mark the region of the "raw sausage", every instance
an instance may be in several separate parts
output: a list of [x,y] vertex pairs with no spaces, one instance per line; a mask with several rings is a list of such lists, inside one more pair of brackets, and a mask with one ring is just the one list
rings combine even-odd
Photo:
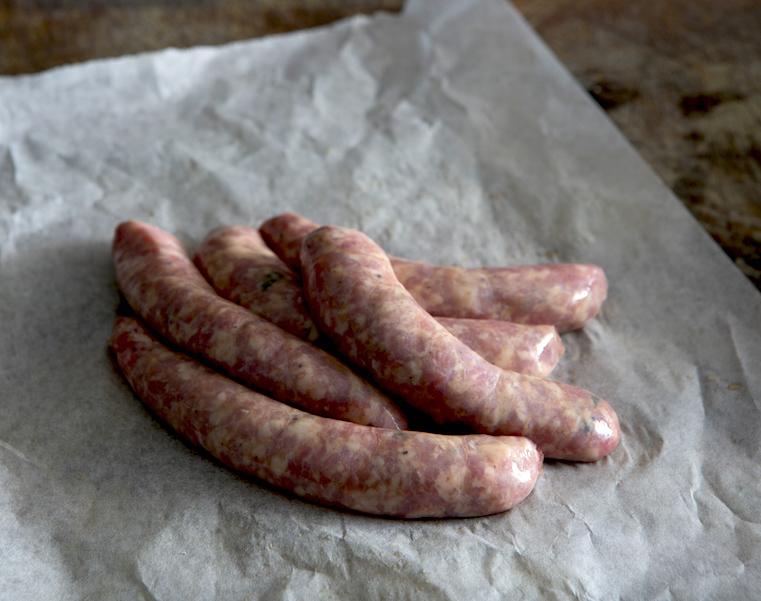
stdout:
[[218,296],[193,265],[177,238],[160,229],[137,221],[127,221],[117,226],[113,246],[113,255],[118,285],[131,307],[159,334],[186,351],[208,360],[240,380],[270,394],[277,399],[301,407],[310,412],[373,426],[405,428],[406,421],[400,409],[386,396],[331,355],[287,333],[273,324]]
[[129,304],[153,329],[181,348],[210,361],[237,378],[283,401],[317,414],[374,426],[405,428],[406,421],[400,409],[386,396],[332,356],[238,306],[219,297],[195,268],[177,239],[161,229],[134,220],[119,224],[115,233],[113,253],[118,284]]
[[[193,258],[196,266],[221,296],[244,307],[293,334],[313,342],[318,336],[316,327],[308,314],[298,278],[265,244],[256,229],[243,226],[231,226],[215,229],[202,243]],[[485,359],[502,368],[533,375],[546,376],[556,366],[564,351],[563,344],[553,326],[529,326],[494,320],[437,318],[446,328]]]
[[526,324],[552,324],[561,332],[581,328],[598,313],[607,295],[607,281],[603,270],[596,265],[582,264],[544,264],[518,267],[480,268],[440,267],[417,261],[394,259],[393,267],[397,277],[418,302],[432,314],[458,317],[498,319]]
[[[422,262],[390,257],[396,276],[423,308],[433,315],[457,318],[495,319],[525,324],[542,324],[553,325],[561,332],[580,328],[598,313],[607,295],[607,280],[602,269],[596,265],[582,264],[548,264],[494,268],[467,268],[435,266]],[[265,221],[260,228],[261,235],[273,251],[296,272],[300,269],[298,252],[303,238],[319,225],[293,213],[285,213]]]
[[228,379],[193,360],[161,346],[135,319],[117,318],[109,342],[124,376],[137,395],[153,412],[193,444],[202,447],[226,465],[312,501],[367,513],[407,518],[480,516],[504,511],[520,502],[531,492],[541,468],[541,454],[532,442],[522,437],[452,436],[374,428],[310,415],[263,396]]
[[[494,319],[526,324],[552,324],[561,332],[580,328],[598,313],[607,295],[607,280],[602,269],[596,265],[582,264],[548,264],[498,268],[467,268],[435,266],[422,262],[390,257],[396,276],[423,308],[433,315],[460,318]],[[288,212],[265,221],[260,227],[260,233],[270,248],[294,271],[300,271],[299,252],[302,239],[319,225],[297,214]]]
[[549,375],[556,366],[564,353],[563,343],[555,328],[548,325],[525,325],[499,320],[454,318],[436,317],[437,321],[462,342],[492,364],[503,369],[529,375],[544,377]]
[[295,273],[300,273],[300,251],[302,240],[320,225],[300,215],[292,212],[286,212],[275,216],[263,222],[259,228],[261,236],[270,249]]
[[438,422],[460,422],[478,432],[492,434],[522,434],[533,440],[548,457],[584,461],[594,461],[608,454],[618,445],[620,434],[617,416],[607,402],[580,388],[499,369],[484,360],[456,338],[420,307],[396,278],[389,259],[381,248],[360,231],[328,226],[314,231],[304,239],[300,255],[305,293],[312,315],[321,331],[329,335],[343,354],[373,375],[377,383],[428,414]]
[[307,311],[298,277],[266,245],[256,229],[243,226],[218,227],[206,237],[195,253],[194,262],[200,271],[222,297],[242,306],[298,337],[310,341],[316,340],[319,334]]
[[110,343],[123,374],[139,398],[164,421],[195,445],[201,446],[225,464],[313,501],[369,513],[409,518],[478,516],[504,511],[524,499],[532,489],[541,468],[541,455],[532,442],[522,437],[452,436],[374,428],[310,415],[251,391],[190,359],[161,346],[135,319],[117,318]]
[[337,227],[322,227],[308,235],[302,244],[300,256],[305,294],[314,318],[322,332],[328,334],[341,352],[374,376],[376,382],[440,422],[460,422],[479,432],[493,434],[520,434],[531,438],[548,457],[584,461],[594,461],[608,454],[619,444],[620,432],[617,416],[607,402],[580,388],[499,369],[484,360],[458,340],[418,305],[396,278],[389,260],[381,248],[361,232]]

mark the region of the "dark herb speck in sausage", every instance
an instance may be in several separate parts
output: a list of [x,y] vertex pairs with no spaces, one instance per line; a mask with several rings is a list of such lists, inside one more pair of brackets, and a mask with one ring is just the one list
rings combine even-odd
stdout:
[[269,289],[272,285],[284,278],[283,273],[272,272],[268,274],[263,280],[260,287],[261,291],[265,291]]

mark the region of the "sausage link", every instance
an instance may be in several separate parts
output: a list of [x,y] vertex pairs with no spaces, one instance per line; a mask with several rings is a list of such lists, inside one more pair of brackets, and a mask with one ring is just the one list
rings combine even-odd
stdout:
[[618,445],[620,434],[617,416],[607,402],[580,388],[499,369],[484,360],[456,338],[419,306],[397,279],[388,258],[381,248],[361,232],[337,227],[322,227],[308,235],[302,244],[300,257],[307,300],[313,317],[322,331],[329,335],[342,353],[373,375],[377,383],[396,394],[440,422],[460,422],[478,432],[492,434],[520,434],[532,439],[548,457],[582,461],[594,461],[608,454]]
[[531,492],[541,469],[541,454],[530,440],[521,437],[451,436],[373,428],[310,415],[249,390],[194,361],[162,346],[133,318],[117,318],[109,344],[124,375],[134,392],[155,414],[192,443],[203,448],[226,465],[317,503],[369,513],[407,518],[480,516],[505,511],[520,502]]
[[607,295],[607,280],[601,267],[588,264],[547,264],[513,267],[489,268],[468,268],[435,266],[423,262],[394,259],[393,266],[396,276],[418,302],[432,314],[463,318],[496,319],[525,324],[552,324],[561,332],[579,329],[598,313]]
[[436,317],[435,319],[458,339],[490,363],[505,370],[542,377],[548,376],[557,365],[564,353],[563,343],[554,326],[544,325],[525,325],[499,320]]
[[[548,264],[493,268],[468,268],[436,266],[422,262],[390,257],[396,276],[422,307],[435,316],[501,320],[524,324],[543,324],[552,325],[562,332],[580,328],[598,313],[607,295],[607,280],[601,267],[588,264]],[[284,213],[266,221],[260,226],[260,233],[272,250],[297,273],[300,268],[298,255],[302,239],[319,225],[293,213]]]
[[298,277],[266,245],[256,229],[244,226],[219,227],[206,237],[195,253],[194,262],[200,271],[222,297],[242,306],[298,337],[310,341],[316,340],[320,334],[307,311]]
[[[194,258],[195,264],[221,296],[246,308],[296,336],[312,341],[318,337],[317,329],[307,312],[299,278],[265,244],[256,230],[245,226],[231,226],[216,229],[202,242]],[[437,318],[445,327],[488,361],[505,369],[541,376],[548,375],[557,364],[565,349],[553,326],[528,326],[493,320]]]
[[270,394],[279,400],[293,404],[313,413],[379,427],[406,428],[406,421],[400,409],[385,395],[331,355],[287,333],[273,324],[218,296],[193,265],[177,238],[160,229],[134,220],[119,224],[115,233],[113,253],[117,282],[126,299],[139,316],[158,333],[182,349],[211,362],[238,379]]
[[293,271],[298,274],[301,270],[300,261],[300,251],[302,240],[320,225],[302,216],[292,212],[286,212],[275,216],[263,222],[259,228],[260,235],[271,250]]

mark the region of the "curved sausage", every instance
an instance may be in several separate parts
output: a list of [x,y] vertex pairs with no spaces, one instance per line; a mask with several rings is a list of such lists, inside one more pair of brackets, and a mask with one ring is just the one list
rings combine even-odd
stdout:
[[[308,314],[298,278],[265,244],[256,229],[243,226],[231,226],[216,229],[202,242],[193,259],[197,267],[221,296],[246,308],[296,336],[313,342],[318,336],[317,329]],[[502,368],[534,375],[547,376],[563,356],[564,346],[553,326],[528,326],[493,320],[438,318],[439,322],[462,341],[488,361]]]
[[192,443],[203,448],[227,465],[312,501],[367,513],[409,518],[480,516],[508,510],[530,494],[541,468],[541,454],[532,442],[521,437],[451,436],[373,428],[310,415],[260,395],[159,344],[134,319],[120,318],[115,322],[110,343],[122,372],[135,393],[159,417]]
[[256,229],[244,226],[219,227],[207,236],[196,251],[194,262],[199,270],[222,297],[242,306],[298,337],[310,341],[317,340],[319,333],[307,310],[298,278],[266,245]]
[[406,421],[400,409],[386,396],[331,355],[287,333],[273,324],[218,296],[193,265],[177,238],[160,229],[137,221],[127,221],[117,226],[113,246],[113,255],[118,285],[131,307],[158,333],[182,349],[210,361],[238,379],[270,394],[277,399],[299,406],[310,412],[368,425],[405,428]]
[[[552,325],[562,332],[580,328],[598,313],[607,295],[607,280],[602,269],[596,265],[582,264],[548,264],[493,268],[468,268],[435,266],[422,262],[390,257],[396,276],[423,308],[434,316],[501,320],[524,324],[543,324]],[[293,213],[285,213],[265,221],[260,227],[260,233],[272,250],[297,273],[300,268],[298,255],[302,239],[319,225]]]
[[435,317],[437,321],[462,342],[492,364],[503,369],[520,373],[542,377],[548,376],[558,364],[565,350],[561,339],[555,327],[547,325],[525,325],[497,320]]
[[302,240],[320,225],[302,216],[292,212],[286,212],[275,216],[263,222],[259,228],[259,233],[271,250],[293,271],[298,274],[301,268],[300,259],[300,251]]
[[618,445],[620,434],[617,416],[607,402],[580,388],[499,369],[484,360],[456,338],[420,307],[395,277],[390,261],[382,249],[361,232],[337,227],[322,227],[308,235],[302,244],[300,258],[304,280],[304,290],[313,316],[321,331],[329,335],[343,354],[372,374],[378,384],[398,395],[439,422],[460,422],[478,432],[493,434],[520,434],[534,440],[547,457],[583,461],[594,461],[608,454]]

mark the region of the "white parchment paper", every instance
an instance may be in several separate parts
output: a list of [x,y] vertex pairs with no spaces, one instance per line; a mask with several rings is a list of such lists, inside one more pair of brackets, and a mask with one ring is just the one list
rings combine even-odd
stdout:
[[[755,599],[761,582],[761,298],[510,7],[496,0],[469,2],[417,0],[402,15],[353,18],[327,28],[214,48],[170,51],[68,67],[35,76],[0,80],[0,600],[479,599]],[[114,225],[126,218],[144,219],[175,232],[192,248],[213,225],[258,222],[290,208],[315,220],[361,227],[392,253],[441,263],[504,264],[551,260],[599,262],[612,284],[603,314],[583,331],[564,336],[568,351],[557,376],[609,397],[623,423],[623,444],[610,458],[593,465],[548,463],[535,491],[521,506],[507,513],[482,519],[404,522],[341,513],[301,502],[236,475],[188,447],[150,416],[113,369],[105,349],[117,300],[109,248]]]

